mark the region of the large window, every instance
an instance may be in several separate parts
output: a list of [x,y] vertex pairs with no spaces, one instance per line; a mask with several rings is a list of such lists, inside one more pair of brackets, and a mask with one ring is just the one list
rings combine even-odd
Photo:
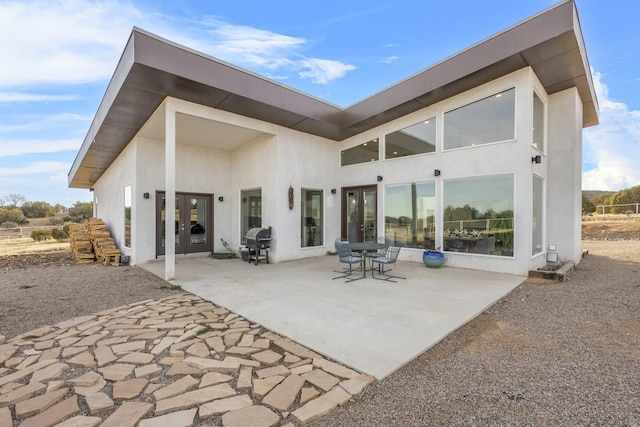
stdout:
[[132,192],[131,185],[124,186],[124,246],[131,248],[131,218],[132,196]]
[[378,138],[373,140],[369,141],[351,148],[341,151],[341,166],[370,162],[379,160],[379,142]]
[[511,140],[515,139],[515,89],[513,88],[445,113],[444,118],[444,150]]
[[301,191],[301,247],[323,246],[323,190],[303,189]]
[[245,243],[245,236],[249,229],[258,227],[262,228],[262,204],[261,189],[254,189],[250,190],[241,190],[241,242]]
[[544,189],[544,180],[536,176],[533,176],[532,201],[532,255],[534,255],[542,252],[544,244],[543,240],[544,218],[544,199],[543,195]]
[[510,174],[446,180],[443,184],[443,200],[444,204],[443,223],[443,243],[445,251],[477,253],[491,255],[513,256],[514,244],[514,176]]
[[422,248],[435,249],[435,182],[420,182],[385,186],[385,238],[389,239],[393,244],[413,248]]
[[539,150],[539,151],[544,152],[545,128],[545,105],[535,91],[533,94],[533,146]]
[[390,159],[432,152],[436,151],[436,118],[430,118],[430,119],[389,134],[385,135],[385,158]]

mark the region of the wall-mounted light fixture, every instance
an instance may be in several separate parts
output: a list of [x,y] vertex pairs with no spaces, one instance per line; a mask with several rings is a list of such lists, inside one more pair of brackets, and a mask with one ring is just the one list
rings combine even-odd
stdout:
[[377,181],[380,182],[383,180],[383,177],[379,175],[377,177]]
[[439,176],[441,175],[441,171],[437,169],[435,169],[434,172],[434,176]]
[[331,192],[331,194],[336,194],[337,192],[337,191],[335,188],[330,190]]
[[144,192],[146,193],[143,193],[143,197],[144,199],[148,199],[150,198],[150,194],[148,192]]
[[532,157],[532,163],[540,164],[541,162],[541,155],[537,155]]
[[219,202],[223,202],[224,199],[223,196],[219,196],[218,198]]

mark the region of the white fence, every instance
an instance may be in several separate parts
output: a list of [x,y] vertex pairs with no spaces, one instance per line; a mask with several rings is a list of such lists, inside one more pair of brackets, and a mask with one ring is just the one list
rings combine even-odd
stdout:
[[10,228],[0,227],[0,239],[12,239],[24,237],[31,237],[32,230],[37,229],[46,229],[61,228],[61,226],[51,225],[45,225],[43,226],[30,226],[14,227]]
[[633,203],[631,204],[627,204],[605,205],[600,205],[596,206],[597,212],[602,214],[613,213],[621,214],[632,213],[636,214],[640,213],[640,203]]

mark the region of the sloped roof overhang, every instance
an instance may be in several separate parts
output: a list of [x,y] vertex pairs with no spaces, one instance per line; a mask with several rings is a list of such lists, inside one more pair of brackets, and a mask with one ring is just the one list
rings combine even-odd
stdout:
[[576,86],[583,103],[583,127],[598,124],[598,107],[583,39],[574,0],[566,0],[349,107],[344,109],[271,80],[171,42],[139,29],[134,28],[94,119],[69,173],[69,187],[90,188],[128,144],[166,97],[173,97],[264,121],[336,141],[340,141],[522,68],[531,66],[549,95]]

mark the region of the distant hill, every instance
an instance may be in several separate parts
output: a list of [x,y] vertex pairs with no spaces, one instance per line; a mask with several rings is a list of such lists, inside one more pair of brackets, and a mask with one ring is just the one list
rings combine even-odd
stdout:
[[613,191],[609,191],[593,190],[583,190],[581,194],[589,200],[591,200],[595,197],[602,194],[611,195],[615,194],[617,192]]

